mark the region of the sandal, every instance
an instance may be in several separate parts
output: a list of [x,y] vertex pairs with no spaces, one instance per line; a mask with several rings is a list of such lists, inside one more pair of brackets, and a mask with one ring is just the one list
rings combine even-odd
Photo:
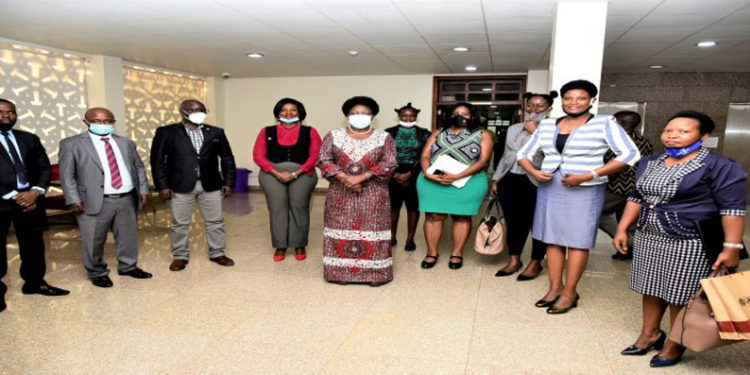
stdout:
[[[424,259],[421,264],[422,269],[429,269],[434,267],[438,260],[439,255],[431,256],[433,255],[426,255]],[[433,262],[427,262],[428,257],[429,258],[435,259],[434,260]]]
[[451,255],[450,257],[451,259],[455,258],[459,259],[459,262],[451,262],[449,259],[449,264],[448,264],[450,269],[459,269],[462,267],[463,261],[463,257],[461,256],[457,256]]

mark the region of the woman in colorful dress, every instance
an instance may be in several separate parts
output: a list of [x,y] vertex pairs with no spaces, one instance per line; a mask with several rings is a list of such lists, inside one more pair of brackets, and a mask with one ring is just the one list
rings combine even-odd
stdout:
[[419,204],[416,183],[417,178],[421,170],[420,159],[421,153],[431,133],[427,129],[417,126],[417,117],[420,110],[408,103],[407,105],[395,110],[400,120],[399,124],[384,130],[393,137],[397,152],[397,160],[398,166],[389,182],[389,191],[391,207],[391,219],[392,247],[397,244],[396,234],[402,205],[406,205],[407,217],[407,235],[404,248],[408,252],[416,249],[414,237],[419,219]]
[[307,115],[303,104],[295,99],[283,98],[274,106],[273,113],[279,123],[262,129],[256,139],[253,152],[254,162],[260,167],[259,182],[266,198],[270,216],[272,245],[276,250],[272,259],[277,262],[283,260],[288,247],[295,248],[295,259],[305,260],[309,231],[309,211],[311,194],[318,180],[315,167],[321,144],[321,140],[316,130],[309,126],[300,125]]
[[[472,224],[471,217],[477,214],[482,201],[488,189],[488,180],[484,170],[490,160],[493,144],[491,135],[480,126],[480,118],[478,110],[472,104],[460,102],[455,104],[450,108],[442,129],[436,130],[429,138],[422,153],[421,160],[422,174],[418,177],[417,184],[420,210],[426,213],[424,231],[427,244],[427,254],[421,264],[422,268],[429,269],[435,266],[439,257],[438,248],[443,228],[443,223],[449,214],[452,218],[453,247],[448,264],[450,269],[461,269],[463,262],[463,249],[471,231]],[[465,170],[457,174],[436,170],[433,174],[426,171],[441,155],[447,155],[467,166]],[[468,182],[461,188],[454,186],[453,182],[469,176]]]
[[[630,197],[614,238],[614,246],[622,255],[628,252],[628,228],[635,223],[634,250],[629,287],[642,295],[643,323],[640,334],[635,343],[622,351],[622,355],[644,355],[652,349],[661,351],[651,359],[650,367],[662,367],[674,365],[680,361],[685,348],[667,338],[667,334],[660,330],[661,321],[668,307],[673,324],[678,312],[700,288],[700,280],[709,276],[710,272],[720,267],[735,268],[739,265],[746,209],[747,174],[737,162],[709,151],[701,145],[715,127],[713,120],[702,112],[682,111],[671,117],[661,135],[666,153],[651,156],[641,161],[636,174],[636,189]],[[717,254],[708,254],[698,233],[696,221],[720,219],[724,232],[723,250]]]
[[392,280],[393,276],[391,246],[391,227],[388,182],[396,166],[396,151],[393,138],[384,131],[374,129],[371,124],[372,118],[379,113],[379,106],[371,97],[358,96],[348,99],[341,108],[350,125],[345,128],[332,130],[324,138],[319,157],[318,165],[323,175],[330,183],[325,203],[324,222],[324,274],[326,281],[340,284],[365,283],[371,286],[379,286]]

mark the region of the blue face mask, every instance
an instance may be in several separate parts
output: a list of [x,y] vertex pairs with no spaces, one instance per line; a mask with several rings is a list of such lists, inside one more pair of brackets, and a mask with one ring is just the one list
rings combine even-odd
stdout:
[[89,131],[94,134],[102,136],[110,135],[109,134],[115,131],[115,126],[113,125],[101,124],[91,123],[89,127]]
[[700,148],[702,145],[702,140],[700,140],[695,143],[689,146],[682,148],[665,148],[665,152],[672,158],[680,158],[685,156]]
[[292,124],[300,121],[299,118],[300,117],[296,117],[289,119],[281,117],[279,117],[279,121],[283,122],[287,124]]

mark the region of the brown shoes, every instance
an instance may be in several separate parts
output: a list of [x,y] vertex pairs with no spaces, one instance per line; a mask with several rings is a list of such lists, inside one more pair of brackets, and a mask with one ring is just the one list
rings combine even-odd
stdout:
[[170,271],[180,271],[184,269],[188,263],[188,260],[178,259],[174,259],[170,265],[169,268]]
[[224,255],[221,256],[213,258],[209,260],[222,266],[234,266],[234,261],[230,258]]

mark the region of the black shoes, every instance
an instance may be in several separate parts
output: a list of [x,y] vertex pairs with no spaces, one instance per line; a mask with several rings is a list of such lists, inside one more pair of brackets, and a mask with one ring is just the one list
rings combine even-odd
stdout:
[[112,281],[107,275],[103,275],[103,276],[92,277],[91,280],[94,285],[101,288],[108,288],[113,286],[113,282]]
[[495,277],[504,277],[509,276],[519,271],[523,266],[523,262],[520,262],[518,267],[511,272],[500,270],[499,270],[495,273]]
[[671,358],[664,357],[657,355],[656,355],[651,359],[650,363],[650,367],[654,368],[663,367],[667,367],[675,365],[681,361],[681,356],[673,359]]
[[657,350],[661,350],[663,347],[667,336],[665,332],[660,330],[660,334],[656,341],[655,341],[646,347],[641,349],[636,346],[637,345],[632,345],[628,347],[621,352],[622,355],[644,355],[653,349]]
[[4,311],[7,307],[6,303],[4,301],[0,301],[0,312]]
[[521,274],[518,275],[517,280],[518,281],[527,281],[532,280],[536,278],[540,275],[544,268],[540,266],[539,272],[536,275],[532,276],[528,276]]
[[554,307],[554,304],[549,307],[546,311],[549,314],[563,314],[568,312],[572,309],[577,307],[577,304],[579,299],[579,295],[577,293],[576,296],[571,305],[567,307],[561,308]]
[[535,307],[542,308],[548,308],[552,306],[559,298],[559,296],[556,297],[556,298],[550,301],[547,301],[543,299],[538,300],[535,304]]
[[453,259],[459,259],[459,261],[457,262],[452,262],[449,258],[449,262],[448,264],[450,269],[455,269],[453,270],[459,269],[462,267],[463,261],[463,257],[461,256],[457,256],[451,255],[450,258]]
[[[424,259],[421,264],[421,268],[426,269],[430,269],[434,267],[438,260],[439,255],[431,256],[433,255],[426,255]],[[434,259],[434,261],[430,262],[427,261],[428,258]]]
[[619,252],[616,252],[610,257],[614,260],[632,260],[633,256],[631,252],[627,253],[628,254],[623,254]]
[[412,251],[416,250],[416,244],[412,242],[412,243],[407,242],[404,248],[405,251]]
[[38,294],[46,296],[59,296],[68,295],[70,292],[64,289],[53,287],[45,282],[37,287],[25,285],[22,288],[22,294]]
[[133,270],[125,272],[118,271],[118,274],[122,276],[129,276],[138,279],[147,279],[152,277],[152,274],[145,271],[137,267],[133,269]]

